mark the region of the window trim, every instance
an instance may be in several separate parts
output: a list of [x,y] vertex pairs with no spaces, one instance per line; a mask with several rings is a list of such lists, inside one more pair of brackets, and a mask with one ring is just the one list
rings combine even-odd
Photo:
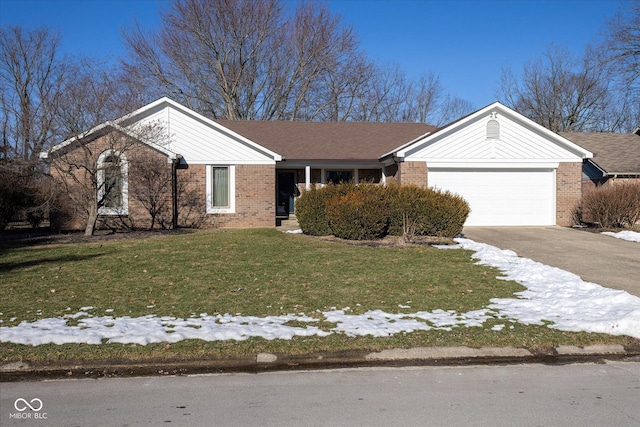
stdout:
[[118,208],[114,208],[102,206],[98,208],[98,214],[103,215],[128,215],[128,162],[125,154],[119,151],[111,149],[108,149],[101,153],[97,162],[97,185],[98,187],[97,200],[101,200],[104,196],[105,189],[104,188],[105,175],[104,170],[104,163],[107,158],[111,156],[119,158],[121,163],[122,185],[122,207]]
[[[235,165],[216,164],[214,165],[207,165],[206,170],[206,213],[210,214],[227,213],[235,213]],[[229,190],[229,207],[216,207],[212,206],[213,200],[213,184],[212,180],[213,176],[213,168],[217,168],[220,167],[224,167],[228,168]]]

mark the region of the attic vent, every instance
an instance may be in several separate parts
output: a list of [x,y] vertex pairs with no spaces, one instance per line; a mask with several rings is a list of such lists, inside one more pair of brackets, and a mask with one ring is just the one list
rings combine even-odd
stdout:
[[491,119],[487,124],[487,138],[490,139],[500,139],[500,126],[498,121],[494,119]]

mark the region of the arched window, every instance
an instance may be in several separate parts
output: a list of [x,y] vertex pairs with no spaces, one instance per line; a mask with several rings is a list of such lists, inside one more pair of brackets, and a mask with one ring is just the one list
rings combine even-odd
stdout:
[[97,178],[98,190],[98,213],[108,215],[120,215],[128,213],[128,167],[125,155],[123,153],[113,150],[107,150],[100,155],[97,162],[98,170]]
[[487,139],[500,139],[500,126],[498,121],[494,119],[492,119],[487,123],[487,127],[486,131],[487,135]]

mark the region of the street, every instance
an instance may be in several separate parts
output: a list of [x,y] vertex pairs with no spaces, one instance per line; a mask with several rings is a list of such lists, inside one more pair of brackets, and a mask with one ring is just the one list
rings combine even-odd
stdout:
[[316,371],[273,372],[257,374],[220,374],[214,375],[68,380],[10,383],[0,383],[0,425],[5,426],[121,426],[166,424],[192,426],[323,426],[327,425],[370,426],[577,426],[640,426],[640,362],[609,362],[601,364],[476,366],[449,367],[369,368]]

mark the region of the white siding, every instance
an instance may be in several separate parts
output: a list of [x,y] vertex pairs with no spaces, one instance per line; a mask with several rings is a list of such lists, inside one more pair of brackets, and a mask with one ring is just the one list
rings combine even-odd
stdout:
[[213,162],[217,164],[274,164],[275,160],[268,150],[262,151],[257,144],[251,144],[227,131],[219,125],[213,125],[209,122],[195,115],[188,114],[175,108],[170,105],[162,104],[162,108],[152,109],[138,122],[142,124],[153,123],[160,123],[168,133],[168,141],[167,148],[174,152],[179,153],[190,164],[209,164]]
[[405,160],[410,161],[424,160],[429,163],[436,162],[486,161],[529,162],[542,162],[581,161],[581,156],[570,147],[564,146],[544,132],[506,114],[497,114],[496,119],[500,127],[500,139],[487,139],[487,124],[493,118],[490,110],[469,120],[464,120],[428,137],[405,150]]

